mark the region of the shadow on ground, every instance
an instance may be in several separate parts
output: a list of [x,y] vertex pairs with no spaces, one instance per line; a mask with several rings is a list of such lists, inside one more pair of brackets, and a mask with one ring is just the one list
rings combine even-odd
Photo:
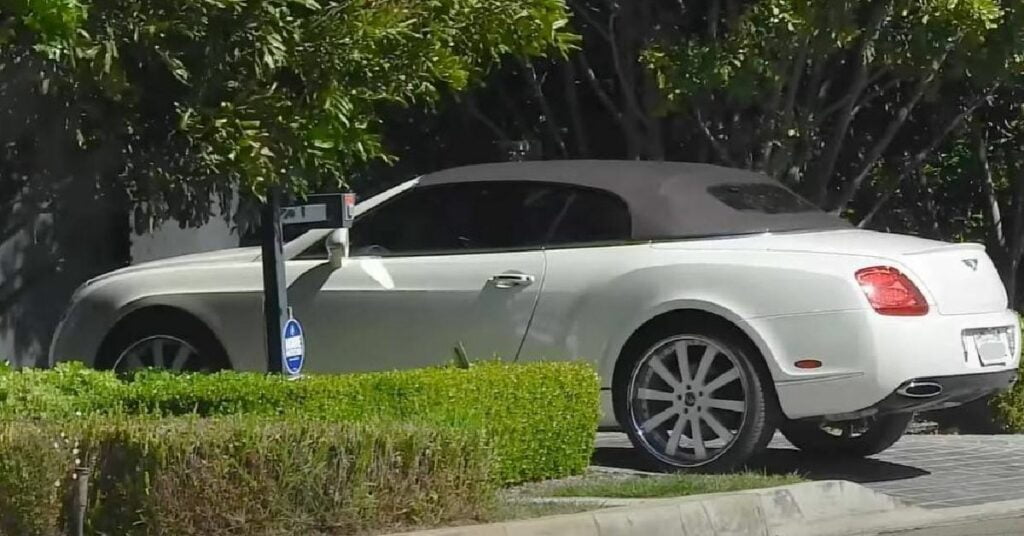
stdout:
[[[752,461],[748,469],[772,474],[798,474],[805,478],[813,480],[827,480],[840,479],[860,483],[867,483],[910,479],[930,474],[929,472],[915,467],[871,459],[845,459],[841,460],[810,457],[795,449],[779,448],[770,448]],[[603,446],[596,449],[592,459],[592,465],[603,467],[633,470],[645,472],[655,470],[634,449],[627,447],[615,447]]]

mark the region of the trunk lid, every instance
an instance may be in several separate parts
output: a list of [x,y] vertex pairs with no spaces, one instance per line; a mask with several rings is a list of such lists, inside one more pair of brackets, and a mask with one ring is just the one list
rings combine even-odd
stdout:
[[860,230],[828,231],[830,232],[777,235],[769,237],[767,249],[778,251],[796,251],[879,257],[882,265],[887,258],[896,261],[910,270],[910,276],[930,294],[939,313],[945,315],[970,314],[1003,311],[1007,306],[1006,291],[995,267],[982,245],[970,243],[955,244],[902,235]]
[[949,315],[991,312],[1004,310],[1007,306],[1007,298],[1004,286],[993,263],[982,246],[974,244],[947,244],[945,247],[906,253],[900,260],[918,275],[935,298],[940,313]]

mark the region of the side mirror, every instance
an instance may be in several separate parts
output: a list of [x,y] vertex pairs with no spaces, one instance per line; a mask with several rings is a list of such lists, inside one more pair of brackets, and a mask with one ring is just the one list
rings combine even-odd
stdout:
[[325,243],[328,256],[328,261],[333,268],[338,269],[344,264],[344,260],[349,257],[349,229],[345,228],[339,228],[332,231],[327,237]]

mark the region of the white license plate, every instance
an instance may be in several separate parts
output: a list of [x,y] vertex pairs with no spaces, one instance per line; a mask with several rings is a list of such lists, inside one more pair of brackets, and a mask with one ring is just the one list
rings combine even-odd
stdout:
[[1010,355],[1010,344],[1008,331],[1004,329],[978,330],[963,338],[968,356],[975,355],[982,366],[993,366],[1004,365],[1008,362]]

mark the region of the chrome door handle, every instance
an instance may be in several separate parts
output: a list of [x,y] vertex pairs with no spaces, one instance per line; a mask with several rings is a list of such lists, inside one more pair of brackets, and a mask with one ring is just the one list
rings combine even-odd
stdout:
[[504,289],[516,287],[523,287],[528,286],[535,281],[535,276],[526,274],[508,273],[493,275],[488,281],[493,283],[498,288]]

